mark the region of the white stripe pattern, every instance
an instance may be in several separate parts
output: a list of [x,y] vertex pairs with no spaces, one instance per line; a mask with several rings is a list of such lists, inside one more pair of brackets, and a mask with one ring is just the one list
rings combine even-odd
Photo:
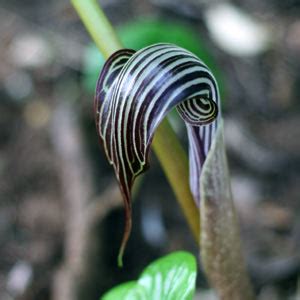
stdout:
[[[95,102],[96,124],[100,139],[109,160],[113,166],[123,194],[128,217],[130,217],[130,193],[133,182],[137,175],[144,171],[148,164],[148,158],[149,148],[156,128],[168,112],[175,106],[186,124],[189,137],[190,173],[190,185],[197,205],[200,201],[199,180],[202,166],[214,136],[219,118],[218,109],[220,105],[219,94],[216,80],[206,65],[193,54],[182,48],[169,44],[157,44],[144,48],[137,52],[126,49],[118,51],[109,58],[101,73],[97,84]],[[123,238],[123,244],[127,242],[127,238]]]

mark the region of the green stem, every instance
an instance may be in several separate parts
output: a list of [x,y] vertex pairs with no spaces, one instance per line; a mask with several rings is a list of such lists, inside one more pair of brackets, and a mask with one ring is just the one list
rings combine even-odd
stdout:
[[200,234],[200,226],[199,209],[196,205],[190,190],[188,179],[189,175],[188,159],[186,154],[173,129],[167,119],[165,119],[156,130],[152,145],[156,155],[158,158],[172,188],[174,193],[187,221],[195,239],[199,246]]
[[114,52],[122,48],[123,48],[113,28],[100,7],[99,6],[96,0],[71,0],[71,1],[87,30],[90,35],[102,54],[107,58]]
[[[194,201],[190,191],[188,179],[188,159],[174,131],[166,118],[161,124],[155,134],[153,142],[153,147],[156,154],[170,183],[184,214],[191,230],[198,244],[199,244],[200,230],[199,210]],[[112,26],[99,6],[96,0],[71,0],[71,1],[87,30],[105,58],[107,58],[114,52],[119,49],[123,48]]]

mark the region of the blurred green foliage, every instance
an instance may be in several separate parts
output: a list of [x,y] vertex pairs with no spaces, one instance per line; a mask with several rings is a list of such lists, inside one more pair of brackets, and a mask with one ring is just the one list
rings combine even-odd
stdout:
[[[210,53],[209,49],[205,46],[205,42],[201,40],[201,37],[189,26],[175,22],[166,21],[144,18],[123,25],[117,29],[118,34],[124,47],[136,50],[138,50],[149,45],[161,42],[169,43],[173,43],[190,51],[197,55],[211,69],[219,84],[221,96],[224,96],[224,87],[221,72],[217,66],[213,57]],[[94,91],[97,79],[105,60],[97,48],[93,43],[87,46],[84,57],[84,86],[89,91]]]

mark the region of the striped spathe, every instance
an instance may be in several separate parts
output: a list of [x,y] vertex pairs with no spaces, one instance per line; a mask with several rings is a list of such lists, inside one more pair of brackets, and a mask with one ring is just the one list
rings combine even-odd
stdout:
[[101,72],[97,83],[94,107],[95,109],[97,131],[109,161],[113,165],[124,199],[126,218],[125,232],[120,253],[123,253],[131,228],[131,205],[130,198],[131,188],[135,178],[148,167],[148,154],[155,130],[161,121],[172,108],[176,107],[179,114],[185,122],[189,138],[190,184],[196,203],[199,204],[200,199],[199,180],[201,169],[212,142],[220,115],[217,110],[220,105],[218,87],[214,77],[206,65],[191,52],[172,44],[155,44],[142,49],[136,52],[129,49],[123,49],[116,52],[107,60]]

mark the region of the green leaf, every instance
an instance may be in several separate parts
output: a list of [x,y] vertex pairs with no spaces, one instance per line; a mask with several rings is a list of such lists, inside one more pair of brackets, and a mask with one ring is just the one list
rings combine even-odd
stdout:
[[194,256],[185,252],[176,252],[158,260],[148,266],[141,275],[138,281],[139,284],[144,287],[148,297],[147,299],[160,300],[185,300],[192,299],[195,290],[196,270],[196,262]]
[[131,281],[131,282],[124,283],[115,287],[105,294],[101,299],[104,300],[133,300],[148,300],[148,298],[146,298],[146,294],[144,288],[135,281]]
[[104,295],[101,299],[104,300],[184,300],[192,300],[195,291],[196,269],[196,261],[193,255],[186,252],[180,251],[168,255],[153,262],[145,269],[138,280],[125,283],[115,287]]

